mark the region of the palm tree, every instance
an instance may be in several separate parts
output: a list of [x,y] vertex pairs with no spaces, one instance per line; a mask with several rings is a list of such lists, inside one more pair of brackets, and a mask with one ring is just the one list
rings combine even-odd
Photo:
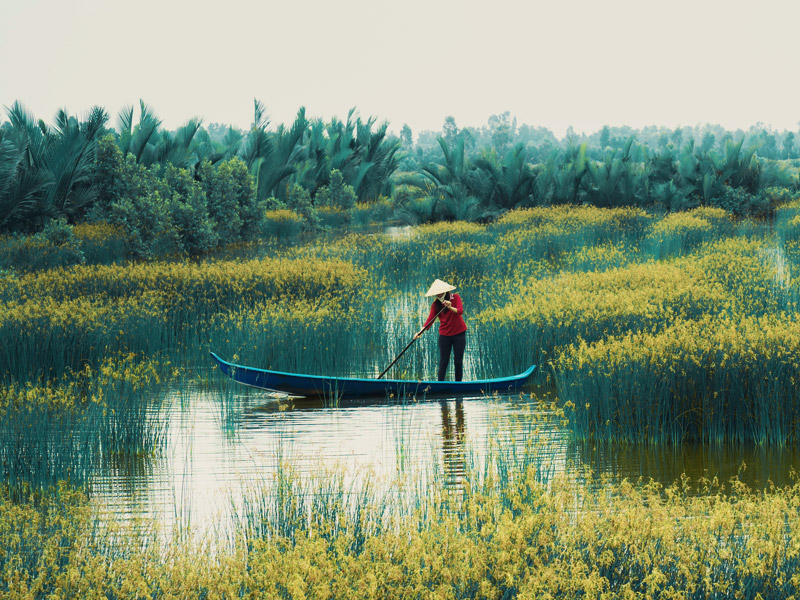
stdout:
[[504,210],[510,210],[518,207],[535,203],[535,189],[536,173],[528,161],[528,152],[526,146],[522,143],[518,144],[504,156],[503,161],[499,162],[495,151],[485,151],[476,163],[477,167],[485,172],[491,182],[491,189],[484,201],[489,207]]
[[158,131],[162,122],[155,114],[149,105],[140,99],[140,117],[139,122],[134,128],[133,121],[134,106],[130,105],[122,109],[118,116],[118,136],[117,141],[124,157],[129,154],[133,154],[137,163],[147,166],[154,164],[158,159],[157,145],[158,141]]
[[484,213],[481,209],[482,199],[487,197],[491,188],[491,181],[485,173],[475,167],[467,157],[463,138],[457,139],[452,148],[442,136],[437,141],[442,151],[443,162],[425,165],[418,174],[407,175],[401,178],[398,183],[403,183],[417,188],[425,194],[426,201],[421,204],[429,214],[428,220],[432,221],[441,218],[460,220],[473,220],[481,217]]
[[594,205],[603,207],[620,206],[632,206],[644,203],[647,199],[649,172],[644,148],[634,148],[635,137],[631,136],[621,150],[610,148],[606,150],[604,160],[599,163],[591,162],[587,164],[590,185],[589,198]]
[[389,191],[387,186],[393,173],[397,170],[397,161],[396,154],[400,147],[400,139],[386,139],[388,122],[384,122],[374,133],[371,129],[375,123],[375,117],[370,117],[367,121],[363,121],[359,118],[356,123],[356,135],[351,146],[355,158],[352,162],[355,171],[349,184],[356,190],[359,201],[376,200],[381,194]]
[[155,149],[156,162],[162,165],[170,164],[178,168],[186,169],[194,173],[202,160],[213,153],[213,147],[209,141],[203,141],[201,137],[197,135],[202,126],[202,119],[191,119],[173,134],[161,130]]
[[56,217],[65,217],[72,219],[93,201],[96,193],[92,181],[97,139],[105,132],[105,126],[109,118],[105,110],[95,106],[90,112],[88,118],[82,124],[62,110],[57,113],[54,132],[50,139],[47,161],[47,167],[53,179],[53,185],[49,187],[46,202]]
[[[329,184],[330,178],[332,157],[330,151],[332,140],[328,132],[328,126],[322,119],[316,119],[309,123],[307,140],[303,152],[303,158],[295,174],[295,182],[311,192],[311,196],[315,195],[318,189]],[[349,150],[345,155],[349,156]]]
[[95,192],[91,182],[97,141],[104,131],[109,117],[101,107],[93,107],[85,121],[80,122],[62,109],[57,114],[52,129],[41,121],[37,121],[17,102],[7,110],[11,127],[3,129],[0,135],[0,230],[34,229],[42,225],[46,219],[61,217],[73,219],[94,199]]
[[538,197],[549,203],[557,204],[568,203],[578,203],[581,189],[585,184],[585,180],[588,176],[587,144],[576,145],[571,142],[566,150],[554,150],[540,168],[536,181],[536,192]]
[[743,138],[739,142],[727,141],[723,155],[713,151],[706,153],[696,151],[693,140],[687,143],[676,164],[676,182],[684,191],[687,196],[694,195],[700,203],[710,204],[722,195],[726,187],[743,187],[750,193],[757,193],[759,185],[759,167],[754,146],[742,152]]
[[703,182],[703,176],[701,173],[700,158],[695,154],[694,141],[690,139],[683,147],[675,162],[675,171],[674,182],[677,187],[685,197],[689,198],[701,193]]
[[0,129],[0,209],[0,231],[15,230],[29,225],[34,216],[42,213],[44,206],[42,199],[51,181],[48,173],[43,167],[46,154],[47,139],[46,135],[19,103],[15,102],[13,106],[7,109],[11,127]]
[[256,193],[259,200],[274,196],[285,199],[286,191],[282,185],[297,171],[302,153],[302,142],[308,126],[304,108],[300,108],[293,124],[288,129],[281,125],[275,133],[267,131],[269,121],[263,104],[257,98],[254,102],[254,121],[241,152],[241,157],[247,165],[255,180]]
[[711,157],[717,178],[723,183],[735,187],[742,187],[752,194],[758,193],[759,183],[759,163],[756,154],[757,147],[753,146],[742,151],[744,137],[738,142],[734,143],[731,139],[726,142],[724,155],[719,155],[711,152]]
[[356,190],[358,200],[362,202],[376,199],[382,194],[391,194],[391,179],[398,167],[398,152],[400,148],[400,140],[387,135],[388,123],[381,124],[374,132],[375,117],[363,121],[357,114],[355,108],[351,108],[344,122],[334,117],[328,124],[318,119],[308,123],[306,141],[292,180],[310,191],[311,196],[315,196],[318,189],[329,184],[332,171],[337,170],[342,174],[345,183]]
[[245,137],[239,130],[229,127],[220,145],[216,145],[212,153],[206,157],[213,164],[223,161],[227,161],[235,156],[239,156],[241,147]]
[[341,173],[345,182],[354,187],[355,167],[359,159],[355,150],[357,146],[356,131],[358,123],[355,108],[351,108],[348,113],[347,120],[344,122],[335,117],[328,123],[318,119],[309,124],[307,142],[304,150],[302,163],[298,168],[295,181],[310,191],[314,197],[318,189],[329,184],[331,172],[336,169]]

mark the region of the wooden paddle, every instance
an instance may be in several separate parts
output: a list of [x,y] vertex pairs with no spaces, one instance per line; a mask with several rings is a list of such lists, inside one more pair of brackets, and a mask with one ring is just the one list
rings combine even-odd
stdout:
[[[394,365],[410,346],[415,342],[417,338],[415,336],[397,356],[387,367],[376,379],[382,378],[385,373]],[[447,307],[443,305],[442,309],[440,309],[434,318],[431,322],[431,325]]]

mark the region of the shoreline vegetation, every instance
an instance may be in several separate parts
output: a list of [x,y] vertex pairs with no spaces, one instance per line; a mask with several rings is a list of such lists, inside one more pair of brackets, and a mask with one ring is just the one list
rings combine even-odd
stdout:
[[[0,130],[0,383],[0,565],[3,597],[429,597],[462,598],[564,597],[787,598],[798,591],[798,484],[754,492],[740,482],[680,481],[667,489],[650,482],[591,482],[578,472],[550,478],[537,448],[495,449],[485,465],[468,468],[460,492],[411,481],[406,505],[367,490],[347,490],[335,475],[321,488],[296,478],[289,466],[275,474],[276,492],[250,502],[231,546],[211,552],[210,543],[176,536],[166,546],[147,533],[100,528],[91,500],[91,476],[111,460],[157,457],[167,441],[158,411],[167,387],[217,386],[223,405],[230,387],[216,381],[207,354],[211,348],[241,362],[284,371],[371,376],[392,360],[424,319],[419,283],[438,277],[456,284],[470,309],[470,377],[503,376],[537,364],[540,383],[555,391],[560,418],[573,441],[592,444],[703,445],[748,444],[778,448],[800,446],[798,399],[800,216],[797,167],[789,160],[767,159],[733,139],[704,149],[686,141],[656,150],[630,139],[619,148],[579,145],[554,150],[538,163],[528,162],[521,147],[469,156],[463,139],[439,141],[440,160],[399,175],[400,145],[372,120],[322,123],[305,120],[271,131],[258,104],[253,130],[241,136],[237,150],[214,161],[198,147],[199,124],[175,134],[164,133],[146,104],[137,126],[125,112],[115,132],[106,131],[104,113],[96,111],[84,122],[63,113],[52,128],[36,122],[17,104]],[[414,378],[435,372],[430,335],[405,356],[396,376]],[[408,236],[384,233],[387,224],[408,223]]]
[[460,495],[426,484],[403,505],[365,490],[346,489],[340,477],[329,474],[326,484],[302,485],[289,473],[278,474],[277,493],[255,495],[229,541],[220,549],[218,541],[197,539],[186,529],[166,537],[146,523],[98,528],[92,507],[83,494],[62,486],[30,502],[13,502],[0,495],[0,561],[6,598],[57,597],[112,598],[517,598],[792,598],[798,591],[800,484],[756,492],[737,481],[680,481],[666,488],[654,483],[624,481],[618,484],[562,477],[543,482],[534,464],[509,470],[501,458],[490,471],[467,470]]

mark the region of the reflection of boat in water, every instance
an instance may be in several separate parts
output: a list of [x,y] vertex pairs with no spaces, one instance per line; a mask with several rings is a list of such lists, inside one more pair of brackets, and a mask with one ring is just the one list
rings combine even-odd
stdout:
[[251,387],[282,392],[293,395],[322,398],[352,398],[367,397],[378,398],[450,395],[457,396],[499,393],[513,393],[519,391],[535,370],[535,365],[523,373],[510,377],[468,381],[427,381],[351,378],[298,374],[266,370],[229,363],[211,351],[211,356],[223,372],[237,382]]

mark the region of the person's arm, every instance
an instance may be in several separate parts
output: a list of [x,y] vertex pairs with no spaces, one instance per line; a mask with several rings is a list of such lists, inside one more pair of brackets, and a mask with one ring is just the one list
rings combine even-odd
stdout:
[[464,310],[463,309],[463,305],[460,296],[456,293],[453,297],[449,307],[450,310],[454,312],[458,315],[463,315]]
[[414,335],[414,339],[416,339],[424,333],[432,324],[436,317],[438,313],[436,310],[437,302],[433,302],[427,319],[421,329]]

